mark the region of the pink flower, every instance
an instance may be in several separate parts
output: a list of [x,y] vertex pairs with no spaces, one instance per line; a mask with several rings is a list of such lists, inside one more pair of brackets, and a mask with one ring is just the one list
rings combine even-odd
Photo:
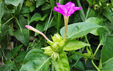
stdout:
[[[68,16],[71,16],[71,14],[73,14],[76,11],[81,9],[81,7],[76,7],[75,4],[71,2],[66,3],[65,5],[60,5],[58,2],[56,3],[57,7],[54,7],[54,10],[62,14],[63,16],[67,16],[68,17]],[[58,8],[57,8],[58,7]]]

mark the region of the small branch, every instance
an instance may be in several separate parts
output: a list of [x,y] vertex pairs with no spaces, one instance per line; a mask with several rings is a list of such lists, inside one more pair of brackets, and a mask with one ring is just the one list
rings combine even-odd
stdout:
[[93,60],[91,60],[92,63],[97,70],[100,71],[100,70],[95,64]]

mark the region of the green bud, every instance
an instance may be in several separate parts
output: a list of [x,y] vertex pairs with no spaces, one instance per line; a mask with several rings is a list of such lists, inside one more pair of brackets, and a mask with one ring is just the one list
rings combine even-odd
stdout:
[[53,42],[59,42],[63,39],[62,38],[58,33],[56,34],[52,37]]
[[44,48],[41,49],[44,49],[44,53],[49,56],[51,56],[53,53],[53,51],[50,46],[48,46]]
[[59,59],[59,53],[55,52],[53,52],[52,57],[53,60]]

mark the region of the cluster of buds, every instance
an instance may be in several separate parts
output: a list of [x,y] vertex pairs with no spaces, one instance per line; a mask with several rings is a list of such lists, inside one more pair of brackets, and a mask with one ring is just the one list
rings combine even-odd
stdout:
[[47,43],[51,46],[48,46],[41,49],[44,49],[44,53],[47,55],[52,56],[53,60],[57,60],[55,59],[59,58],[59,53],[62,52],[63,48],[63,47],[65,44],[65,40],[63,40],[63,39],[59,34],[55,34],[52,38],[53,42],[49,42]]
[[44,53],[47,55],[52,57],[54,61],[55,60],[58,58],[59,58],[59,53],[62,52],[63,48],[63,47],[65,44],[65,40],[63,40],[63,39],[58,33],[53,36],[52,39],[54,41],[50,41],[43,33],[36,29],[31,26],[27,25],[26,24],[26,28],[33,31],[38,33],[42,35],[47,41],[47,43],[51,46],[48,46],[41,49],[44,49]]

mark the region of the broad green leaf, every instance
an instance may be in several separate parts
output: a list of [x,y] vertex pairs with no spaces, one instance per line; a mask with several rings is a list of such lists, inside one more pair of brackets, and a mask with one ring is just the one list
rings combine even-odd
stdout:
[[21,15],[20,14],[18,21],[19,19],[19,23],[22,29],[26,29],[25,26],[26,24],[27,26],[27,19],[26,19]]
[[35,9],[35,6],[30,6],[30,10],[32,13]]
[[20,45],[11,50],[11,53],[13,57],[14,57],[23,45]]
[[12,68],[11,68],[10,64],[6,64],[1,66],[0,67],[0,71],[11,71]]
[[70,58],[74,60],[80,60],[78,59],[82,58],[82,56],[75,54],[73,54],[73,55],[68,58]]
[[25,6],[23,7],[22,8],[21,13],[23,14],[30,13],[31,12],[29,7]]
[[14,34],[16,38],[26,46],[28,45],[29,41],[29,33],[27,29],[20,29],[22,30],[17,30]]
[[46,14],[39,20],[44,21],[45,19],[48,15],[49,14],[47,14]]
[[85,69],[83,63],[80,61],[78,61],[76,65],[74,67],[80,70],[84,71]]
[[[85,22],[89,22],[90,23],[99,25],[100,24],[104,22],[102,22],[103,20],[96,17],[90,17],[92,18],[88,18]],[[98,30],[99,29],[96,29],[90,32],[91,33],[94,35],[99,35]]]
[[15,62],[21,62],[24,58],[26,56],[27,52],[23,51],[20,51],[16,57],[15,60]]
[[33,49],[29,51],[25,57],[23,64],[20,70],[21,71],[48,71],[49,67],[49,61],[50,57],[46,56],[43,52],[42,50],[38,49]]
[[12,56],[11,54],[11,50],[7,49],[6,51],[5,49],[5,57],[8,59],[6,60],[11,60]]
[[51,8],[50,4],[46,3],[43,5],[42,6],[42,10],[46,10]]
[[102,66],[103,66],[101,71],[113,71],[113,57],[109,59],[103,63],[102,62]]
[[39,13],[35,13],[32,17],[30,21],[30,23],[34,21],[37,21],[41,19],[41,15]]
[[87,0],[90,6],[93,6],[91,5],[95,4],[95,0]]
[[36,5],[37,9],[38,7],[46,2],[46,0],[36,0]]
[[77,50],[86,46],[90,46],[90,44],[85,43],[81,41],[76,40],[72,40],[67,42],[66,43],[63,49],[63,50],[68,51]]
[[63,50],[59,55],[59,60],[58,58],[55,62],[54,60],[52,61],[56,71],[70,71],[69,63],[65,52]]
[[7,35],[9,30],[9,26],[7,25],[3,25],[1,28],[2,36],[3,36]]
[[13,71],[18,71],[18,67],[16,65],[13,61],[7,61],[9,62],[4,65],[0,66],[0,71],[10,71],[15,70]]
[[100,44],[103,45],[105,45],[106,39],[107,36],[110,35],[110,32],[108,28],[106,27],[102,28],[101,29],[100,27],[99,32]]
[[110,12],[106,10],[103,12],[103,15],[110,21],[112,21],[111,16],[112,18],[112,16],[111,12]]
[[1,49],[4,50],[7,48],[8,44],[8,39],[7,41],[8,37],[6,36],[5,36],[1,38],[2,40],[1,45]]
[[[92,31],[98,28],[103,27],[99,25],[86,22],[79,22],[81,23],[76,23],[69,25],[68,24],[67,34],[67,38],[75,38],[80,37],[86,35]],[[62,36],[63,37],[64,37],[64,33],[65,29],[64,26],[60,31],[60,32]]]
[[9,4],[11,4],[15,6],[18,6],[19,4],[22,0],[4,0]]
[[112,45],[113,40],[113,36],[110,36],[106,38],[106,42],[105,45],[102,50],[102,57],[101,55],[102,59],[102,63],[113,57],[113,43]]

